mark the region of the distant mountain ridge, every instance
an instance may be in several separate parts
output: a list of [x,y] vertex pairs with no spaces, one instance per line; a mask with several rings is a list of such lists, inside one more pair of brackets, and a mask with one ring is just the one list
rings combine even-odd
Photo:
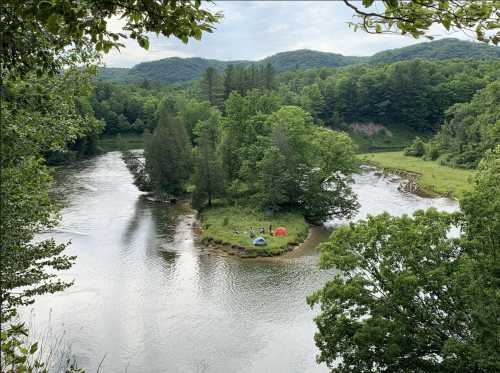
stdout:
[[198,57],[190,58],[173,57],[149,62],[140,63],[131,68],[103,68],[100,73],[99,78],[105,80],[129,82],[148,80],[157,81],[164,83],[178,83],[200,78],[208,67],[212,67],[222,72],[229,65],[259,65],[271,63],[277,71],[282,72],[297,69],[303,69],[323,67],[337,67],[363,63],[377,64],[382,63],[387,63],[418,58],[439,60],[455,58],[486,59],[495,59],[500,58],[500,47],[449,38],[380,52],[368,57],[346,56],[334,53],[314,51],[305,49],[278,53],[258,61],[223,61],[212,59],[206,59]]

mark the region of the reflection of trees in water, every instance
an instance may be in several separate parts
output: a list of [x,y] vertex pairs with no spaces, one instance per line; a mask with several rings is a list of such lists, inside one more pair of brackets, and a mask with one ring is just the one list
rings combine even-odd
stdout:
[[122,237],[122,246],[123,250],[129,251],[138,245],[144,247],[145,254],[148,258],[161,257],[168,262],[174,261],[176,254],[171,251],[165,251],[165,243],[173,240],[175,234],[178,215],[176,209],[161,203],[150,201],[146,195],[140,195],[135,202],[133,215],[128,222]]
[[176,231],[177,221],[179,214],[175,206],[171,206],[165,203],[153,202],[149,202],[149,206],[155,230],[156,237],[165,239],[169,241],[173,240]]
[[127,224],[122,238],[122,242],[124,246],[128,246],[131,244],[132,238],[136,232],[140,224],[139,224],[143,218],[143,207],[144,203],[142,194],[136,201],[134,205],[134,212],[132,217]]
[[62,206],[66,205],[73,195],[79,194],[88,190],[87,179],[91,179],[93,172],[98,168],[98,157],[89,159],[76,162],[70,163],[61,167],[56,168],[52,175],[54,182],[49,192],[51,198]]

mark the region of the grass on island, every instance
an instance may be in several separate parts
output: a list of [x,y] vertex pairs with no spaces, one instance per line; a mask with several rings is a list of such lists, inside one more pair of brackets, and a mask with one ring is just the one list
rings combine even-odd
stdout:
[[[202,240],[212,239],[247,248],[246,252],[242,256],[246,257],[267,256],[272,256],[281,254],[287,250],[288,244],[296,244],[302,242],[307,236],[309,226],[301,214],[292,212],[284,213],[278,213],[268,216],[263,212],[240,207],[215,207],[204,210],[201,214],[202,230]],[[256,236],[263,236],[267,241],[267,246],[254,246],[249,233],[251,227],[256,231],[257,228],[264,228],[265,232],[263,235],[255,231]],[[288,236],[283,237],[269,236],[269,224],[272,224],[273,230],[277,227],[282,226],[288,229]]]
[[471,190],[474,171],[443,166],[436,161],[427,161],[420,158],[410,156],[406,156],[401,152],[382,152],[378,153],[359,154],[361,160],[375,165],[388,170],[393,169],[419,174],[418,183],[423,190],[432,194],[447,195],[457,198],[463,197],[464,192]]

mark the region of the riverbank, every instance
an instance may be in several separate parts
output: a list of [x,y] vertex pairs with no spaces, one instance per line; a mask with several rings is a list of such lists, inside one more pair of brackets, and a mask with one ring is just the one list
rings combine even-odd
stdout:
[[440,196],[451,197],[457,199],[461,198],[465,192],[471,190],[472,186],[472,179],[475,172],[472,170],[468,170],[453,168],[441,165],[436,161],[428,161],[418,158],[404,155],[403,152],[381,152],[379,153],[372,153],[360,154],[359,157],[362,162],[374,165],[384,170],[385,172],[398,174],[408,178],[410,191],[417,194],[425,196]]
[[[281,255],[292,250],[305,240],[309,232],[309,226],[301,214],[292,212],[269,215],[262,212],[246,208],[232,207],[215,207],[204,210],[199,216],[201,224],[199,235],[204,245],[222,250],[230,255],[234,255],[244,258],[267,257]],[[285,227],[288,232],[288,236],[270,236],[269,231],[270,224],[273,230],[278,227]],[[261,235],[268,243],[264,246],[255,246],[250,235],[252,229],[256,237]],[[258,231],[263,228],[263,233]]]

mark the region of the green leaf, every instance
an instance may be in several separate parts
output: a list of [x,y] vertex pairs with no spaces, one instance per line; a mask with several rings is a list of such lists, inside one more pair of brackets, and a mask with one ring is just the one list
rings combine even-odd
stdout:
[[447,17],[442,20],[442,22],[443,26],[447,29],[445,30],[449,30],[451,25],[451,19],[448,17]]
[[32,344],[29,352],[32,356],[38,349],[38,342],[36,342]]

